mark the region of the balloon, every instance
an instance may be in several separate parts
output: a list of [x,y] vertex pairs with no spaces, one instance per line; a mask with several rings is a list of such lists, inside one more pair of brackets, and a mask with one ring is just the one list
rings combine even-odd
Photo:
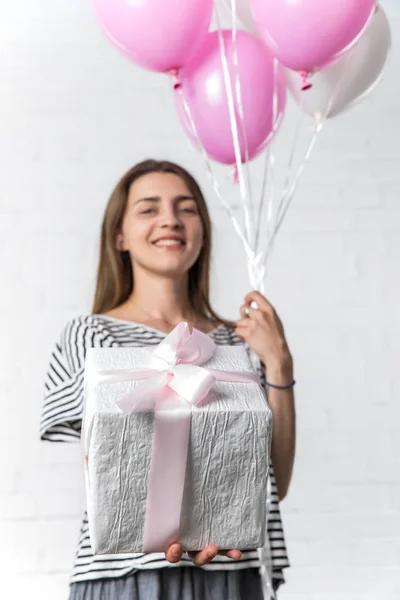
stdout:
[[192,59],[200,48],[208,32],[211,21],[213,8],[213,0],[93,0],[93,5],[96,17],[102,29],[113,44],[125,55],[139,65],[158,72],[168,72],[177,70],[188,61]]
[[[249,32],[254,34],[258,34],[256,26],[253,17],[249,0],[236,0],[236,13],[237,21],[238,25],[242,25]],[[232,18],[232,0],[216,0],[217,7],[219,4],[226,15],[230,15],[231,20]]]
[[348,50],[358,39],[364,30],[373,14],[376,6],[376,0],[250,0],[256,24],[261,36],[281,63],[293,70],[309,73],[324,67],[332,60]]
[[332,117],[356,104],[369,95],[381,80],[389,51],[391,46],[391,33],[389,21],[383,9],[379,8],[360,39],[350,51],[334,63],[312,77],[312,88],[305,92],[301,90],[299,74],[287,69],[285,75],[288,86],[295,100],[307,114],[316,117],[325,115]]
[[[208,34],[207,40],[198,56],[180,71],[181,92],[176,95],[176,103],[178,114],[185,130],[197,147],[198,141],[188,120],[180,93],[182,93],[189,108],[201,142],[210,157],[223,164],[236,164],[230,115],[218,31]],[[238,30],[236,41],[239,74],[244,121],[249,159],[253,158],[266,147],[273,135],[274,97],[274,58],[261,40],[246,32]],[[235,92],[236,76],[235,58],[231,30],[222,30],[225,45],[230,78],[235,104],[242,161],[246,159],[246,148],[238,103]],[[281,121],[284,112],[286,100],[286,87],[282,69],[278,64],[277,71],[277,112],[276,129]]]

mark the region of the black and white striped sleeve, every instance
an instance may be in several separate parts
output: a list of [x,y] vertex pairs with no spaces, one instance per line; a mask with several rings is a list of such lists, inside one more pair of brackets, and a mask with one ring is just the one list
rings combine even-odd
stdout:
[[96,318],[90,316],[75,318],[68,323],[62,332],[60,338],[56,343],[51,354],[44,386],[44,401],[41,415],[40,430],[40,436],[42,440],[61,442],[71,442],[80,440],[83,405],[84,386],[83,382],[86,351],[89,347],[114,346],[114,339],[104,327],[98,323]]

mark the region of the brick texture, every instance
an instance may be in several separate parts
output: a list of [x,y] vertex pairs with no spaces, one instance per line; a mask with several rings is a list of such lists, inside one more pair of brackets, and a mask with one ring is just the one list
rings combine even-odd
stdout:
[[[147,156],[166,157],[182,163],[198,177],[208,197],[215,230],[213,298],[218,311],[234,319],[249,285],[242,250],[224,211],[219,207],[199,154],[191,150],[176,120],[168,78],[137,69],[111,48],[95,24],[88,1],[23,1],[3,7],[0,25],[0,181],[0,266],[2,277],[0,300],[0,382],[2,425],[0,440],[0,572],[6,600],[66,600],[69,575],[84,504],[78,446],[39,443],[38,428],[44,377],[51,348],[67,319],[90,311],[97,258],[99,228],[106,201],[117,179],[135,162]],[[288,547],[292,564],[279,600],[400,600],[400,563],[399,394],[400,320],[398,311],[400,238],[400,93],[398,73],[400,66],[400,10],[397,0],[383,2],[392,23],[394,42],[386,76],[379,88],[364,104],[326,124],[276,244],[266,280],[266,293],[283,320],[296,365],[298,418],[298,447],[295,473],[289,496],[282,504]],[[297,117],[296,107],[291,106],[277,146],[277,179],[282,179]],[[261,162],[252,167],[255,185],[262,180]],[[235,196],[222,169],[216,169],[230,195]],[[305,125],[302,140],[308,139]]]

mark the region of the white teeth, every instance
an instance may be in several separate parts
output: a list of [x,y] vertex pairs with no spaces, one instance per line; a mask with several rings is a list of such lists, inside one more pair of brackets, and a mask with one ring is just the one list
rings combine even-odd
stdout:
[[160,240],[155,243],[155,245],[160,246],[165,246],[182,245],[182,242],[179,240],[166,239],[164,240]]

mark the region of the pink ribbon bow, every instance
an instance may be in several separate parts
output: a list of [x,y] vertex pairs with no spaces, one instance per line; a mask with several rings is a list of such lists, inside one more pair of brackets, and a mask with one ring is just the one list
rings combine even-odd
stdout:
[[102,383],[145,380],[117,402],[117,406],[127,414],[137,411],[155,410],[152,450],[147,495],[143,543],[143,552],[158,552],[164,550],[172,543],[178,541],[190,433],[191,411],[193,406],[198,406],[207,396],[215,381],[259,383],[256,373],[239,372],[240,373],[208,369],[200,366],[212,357],[216,346],[209,336],[195,329],[190,333],[188,324],[182,321],[152,352],[154,362],[158,363],[155,369],[112,370],[99,372]]

